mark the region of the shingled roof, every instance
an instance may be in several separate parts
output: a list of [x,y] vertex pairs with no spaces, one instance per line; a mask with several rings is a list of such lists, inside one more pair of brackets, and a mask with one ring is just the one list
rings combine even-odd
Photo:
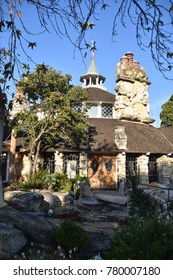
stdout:
[[103,89],[95,87],[89,87],[91,88],[87,88],[88,96],[88,101],[96,101],[94,102],[98,101],[111,102],[111,103],[115,102],[115,95]]
[[166,126],[168,127],[163,127],[159,128],[160,132],[166,137],[169,142],[173,145],[173,126]]
[[173,152],[173,144],[169,140],[162,132],[161,130],[152,126],[130,121],[125,121],[114,119],[102,119],[104,118],[97,119],[91,118],[87,121],[89,121],[91,128],[90,127],[91,137],[91,152],[101,152],[110,153],[121,152],[116,145],[114,140],[115,136],[115,126],[122,126],[125,128],[125,132],[127,136],[127,148],[126,152],[133,153],[145,153],[149,152],[155,154],[167,154]]

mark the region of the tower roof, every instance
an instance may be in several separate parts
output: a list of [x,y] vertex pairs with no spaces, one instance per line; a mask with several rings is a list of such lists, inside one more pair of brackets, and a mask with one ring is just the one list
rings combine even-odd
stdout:
[[97,69],[94,54],[95,49],[96,51],[95,42],[92,41],[91,48],[91,58],[89,67],[88,72],[80,77],[80,81],[83,82],[83,86],[86,87],[98,87],[104,89],[103,84],[106,78],[104,76],[100,75]]

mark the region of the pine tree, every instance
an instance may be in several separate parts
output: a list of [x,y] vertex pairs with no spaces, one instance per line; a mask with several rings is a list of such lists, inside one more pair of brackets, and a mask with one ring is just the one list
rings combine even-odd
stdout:
[[164,104],[162,106],[162,110],[160,114],[161,124],[161,126],[172,126],[173,124],[173,94],[168,101]]

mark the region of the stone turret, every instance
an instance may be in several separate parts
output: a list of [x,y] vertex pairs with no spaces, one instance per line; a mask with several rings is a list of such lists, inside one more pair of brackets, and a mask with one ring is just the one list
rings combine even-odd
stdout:
[[115,103],[116,116],[118,119],[122,119],[136,121],[148,124],[154,122],[154,119],[150,118],[149,113],[149,101],[148,86],[150,83],[146,72],[144,68],[140,66],[139,62],[133,59],[134,55],[130,52],[128,52],[119,60],[121,61],[117,64],[116,71],[116,82],[117,82],[115,90],[116,90]]
[[95,42],[92,41],[91,48],[91,58],[89,68],[87,73],[80,77],[80,81],[83,82],[83,87],[87,88],[90,87],[95,87],[100,88],[106,90],[106,89],[103,85],[104,82],[106,78],[104,76],[100,75],[97,69],[95,60],[94,53],[96,49],[95,46]]

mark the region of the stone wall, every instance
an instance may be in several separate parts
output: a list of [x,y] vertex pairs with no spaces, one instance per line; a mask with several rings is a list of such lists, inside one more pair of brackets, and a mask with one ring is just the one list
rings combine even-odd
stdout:
[[170,206],[171,200],[173,203],[173,196],[171,195],[170,194],[170,199],[168,199],[168,190],[157,189],[153,189],[146,187],[144,190],[144,192],[150,195],[150,197],[151,205],[155,207],[154,208],[157,214],[161,217],[169,221],[169,220],[173,218],[173,210],[169,208],[171,207]]

